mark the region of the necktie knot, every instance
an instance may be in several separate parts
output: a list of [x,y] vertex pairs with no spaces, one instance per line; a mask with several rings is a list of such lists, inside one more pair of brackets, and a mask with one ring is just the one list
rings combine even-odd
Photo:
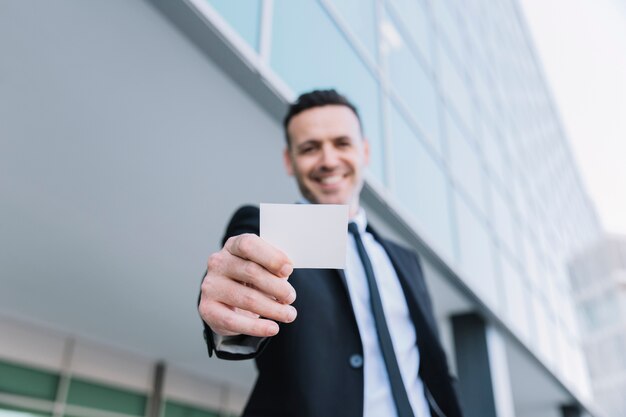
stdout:
[[354,235],[357,236],[359,235],[359,230],[357,224],[354,222],[349,222],[348,227],[349,234],[350,233]]

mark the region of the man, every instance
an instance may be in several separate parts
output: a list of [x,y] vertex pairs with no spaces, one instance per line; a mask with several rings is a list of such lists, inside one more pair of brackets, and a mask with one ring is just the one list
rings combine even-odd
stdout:
[[209,257],[207,273],[203,281],[199,304],[210,354],[226,359],[256,359],[259,376],[244,412],[245,416],[367,416],[459,417],[461,413],[449,374],[445,356],[439,342],[431,304],[417,257],[411,252],[379,237],[369,226],[358,199],[363,186],[363,172],[369,160],[369,146],[363,135],[358,111],[347,99],[333,90],[304,93],[289,109],[284,121],[287,146],[284,152],[286,172],[295,177],[302,195],[311,204],[348,204],[351,223],[346,270],[293,269],[287,256],[258,237],[260,212],[254,207],[243,207],[235,213],[227,229],[224,247]]

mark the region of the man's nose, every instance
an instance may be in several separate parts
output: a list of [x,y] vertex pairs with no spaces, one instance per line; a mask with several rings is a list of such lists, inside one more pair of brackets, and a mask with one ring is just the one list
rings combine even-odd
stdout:
[[321,156],[322,160],[322,166],[329,168],[337,167],[339,160],[337,151],[330,146],[323,147]]

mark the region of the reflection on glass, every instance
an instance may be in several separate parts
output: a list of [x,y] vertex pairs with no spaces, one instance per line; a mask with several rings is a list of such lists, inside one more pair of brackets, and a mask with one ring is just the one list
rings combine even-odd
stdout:
[[271,66],[293,91],[298,93],[317,88],[336,88],[357,105],[364,125],[364,132],[370,143],[372,150],[369,171],[384,184],[383,162],[384,156],[381,138],[379,95],[378,83],[326,13],[317,2],[297,0],[283,2],[274,2],[274,9],[272,33]]
[[429,11],[426,5],[422,0],[391,0],[391,6],[395,12],[394,15],[401,19],[403,26],[410,35],[412,40],[419,50],[419,52],[426,63],[432,66],[433,58],[433,51],[432,40],[433,28]]
[[231,25],[252,48],[258,51],[259,47],[260,18],[261,14],[261,0],[247,0],[243,1],[221,0],[207,0],[210,5]]
[[448,194],[448,185],[444,174],[441,168],[425,149],[420,141],[394,106],[389,104],[390,126],[392,142],[394,193],[419,226],[435,244],[443,250],[450,259],[454,259],[454,251],[451,233]]
[[381,29],[382,54],[387,66],[389,79],[395,93],[399,96],[411,113],[412,118],[416,121],[425,136],[435,149],[441,152],[440,141],[438,111],[438,102],[433,80],[412,53],[400,35],[395,25],[387,14],[382,18]]
[[373,60],[377,60],[376,40],[375,29],[376,24],[375,13],[375,7],[374,0],[331,0],[334,7],[339,13],[348,26],[350,31],[354,33],[357,38],[363,45]]

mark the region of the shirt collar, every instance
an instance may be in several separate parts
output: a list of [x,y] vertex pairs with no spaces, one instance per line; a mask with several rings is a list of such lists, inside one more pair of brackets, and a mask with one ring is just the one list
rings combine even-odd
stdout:
[[356,214],[350,221],[356,223],[357,226],[360,234],[364,234],[366,230],[367,224],[367,220],[365,212],[363,208],[361,207],[360,206]]

